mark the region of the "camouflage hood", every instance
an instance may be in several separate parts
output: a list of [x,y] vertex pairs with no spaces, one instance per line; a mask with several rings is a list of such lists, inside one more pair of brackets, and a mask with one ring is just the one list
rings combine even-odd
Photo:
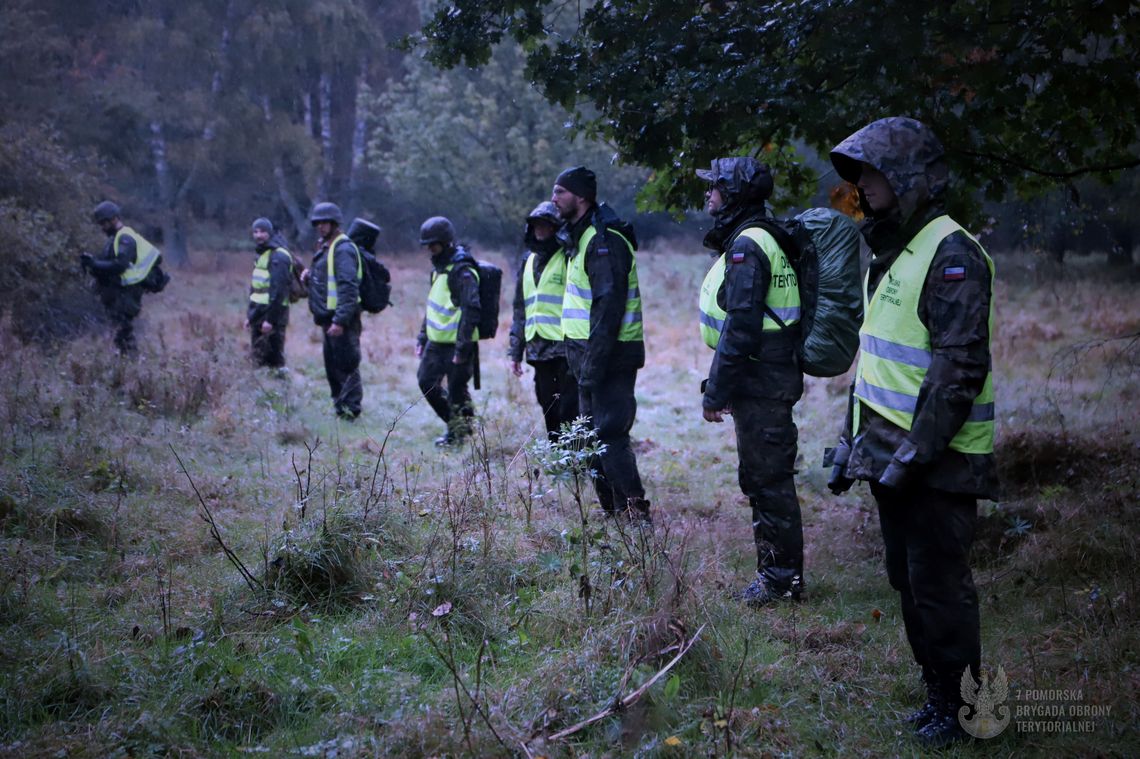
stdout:
[[921,122],[905,117],[888,117],[871,123],[851,135],[833,148],[830,154],[831,160],[841,178],[856,184],[861,173],[861,163],[865,162],[884,174],[898,199],[900,216],[904,222],[939,198],[945,190],[948,176],[944,148],[931,129]]

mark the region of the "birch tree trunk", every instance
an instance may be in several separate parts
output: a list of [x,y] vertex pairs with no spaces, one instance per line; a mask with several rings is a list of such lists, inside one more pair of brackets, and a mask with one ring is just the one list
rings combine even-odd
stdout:
[[177,215],[173,204],[174,198],[173,182],[167,157],[167,146],[161,122],[155,120],[150,123],[152,163],[155,173],[161,211],[161,218],[159,222],[163,231],[163,241],[161,247],[166,261],[175,266],[182,267],[188,262],[188,253],[181,222]]

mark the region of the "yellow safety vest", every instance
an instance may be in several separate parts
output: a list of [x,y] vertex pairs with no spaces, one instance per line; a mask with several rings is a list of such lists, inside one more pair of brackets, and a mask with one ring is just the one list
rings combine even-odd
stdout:
[[129,226],[123,226],[115,234],[113,245],[114,254],[118,257],[120,242],[123,236],[127,236],[134,240],[136,247],[136,254],[134,262],[120,275],[121,284],[125,286],[137,284],[143,281],[147,276],[160,256],[160,252],[157,248]]
[[564,294],[566,287],[566,256],[561,250],[556,250],[549,258],[536,285],[534,275],[534,265],[536,254],[530,253],[524,266],[523,275],[523,291],[525,310],[525,338],[529,343],[536,335],[551,341],[559,341],[563,340],[562,323],[562,307]]
[[[783,328],[765,312],[761,329],[766,332],[777,331],[799,322],[801,318],[801,305],[796,274],[786,255],[768,232],[758,227],[752,227],[743,231],[740,236],[753,240],[767,256],[770,266],[771,276],[764,304],[784,322]],[[726,254],[722,254],[713,264],[702,283],[699,305],[700,313],[699,325],[701,336],[706,345],[715,350],[719,342],[726,315],[725,311],[718,303],[717,297],[723,285],[726,266]]]
[[[562,310],[562,328],[565,339],[588,340],[590,332],[590,313],[593,295],[585,266],[586,251],[589,244],[596,234],[596,227],[591,225],[583,233],[578,243],[577,252],[567,263],[567,279]],[[626,307],[618,337],[618,342],[634,342],[643,340],[642,308],[638,282],[637,268],[632,246],[626,238],[614,230],[610,230],[630,248],[631,266],[627,284]]]
[[[342,232],[335,237],[329,244],[326,252],[327,268],[326,299],[326,310],[335,311],[338,306],[334,260],[336,246],[343,240],[351,243],[357,256],[357,272],[356,276],[357,282],[361,282],[363,275],[362,260],[356,245]],[[361,301],[358,294],[357,302]]]
[[[447,276],[452,270],[455,264],[448,264],[442,273],[433,270],[431,276],[432,285],[429,291],[425,321],[427,338],[430,342],[453,344],[457,342],[459,324],[462,316],[462,309],[453,305]],[[478,340],[478,328],[473,331],[472,340]],[[471,267],[477,281],[479,276],[477,267]]]
[[[292,257],[288,250],[279,247],[265,250],[258,258],[252,273],[250,301],[256,304],[263,305],[269,305],[269,295],[270,283],[269,264],[272,254],[279,251],[285,254],[292,265]],[[288,291],[282,298],[282,305],[289,307]]]
[[[864,404],[897,426],[908,431],[912,428],[918,395],[932,358],[930,335],[918,315],[918,306],[928,271],[941,241],[954,232],[966,230],[948,216],[940,216],[927,224],[908,244],[891,265],[871,298],[868,290],[869,277],[864,280],[865,319],[860,332],[860,352],[855,385],[854,431],[858,432],[860,406]],[[967,421],[948,444],[951,449],[972,454],[992,454],[994,438],[994,393],[991,370],[986,377],[982,391],[975,399]],[[992,277],[995,265],[982,248],[983,255]],[[991,300],[988,318],[991,338],[993,333],[993,304]]]

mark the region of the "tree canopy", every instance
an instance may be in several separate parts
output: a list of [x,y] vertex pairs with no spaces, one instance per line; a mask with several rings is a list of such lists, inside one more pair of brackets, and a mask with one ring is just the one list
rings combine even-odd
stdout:
[[442,4],[421,30],[429,59],[443,67],[485,64],[495,44],[511,37],[527,48],[527,74],[551,100],[575,112],[580,129],[612,139],[624,159],[658,170],[645,195],[649,203],[674,209],[689,206],[696,190],[692,169],[725,152],[763,154],[792,192],[802,192],[811,177],[790,146],[799,140],[823,152],[866,122],[888,115],[908,115],[929,123],[937,130],[960,177],[993,200],[1011,191],[1027,196],[1090,174],[1110,181],[1119,171],[1140,165],[1135,103],[1140,102],[1140,60],[1133,42],[1140,36],[1140,7],[1128,0],[1063,1],[959,0],[953,3],[914,3],[907,0],[783,0],[775,2],[682,2],[678,0],[608,0],[583,6],[558,0],[457,0]]
[[[549,199],[553,180],[564,167],[584,163],[598,172],[601,197],[628,209],[647,174],[640,167],[611,168],[612,149],[567,132],[567,112],[549,103],[522,77],[523,53],[516,43],[500,45],[484,68],[459,68],[441,73],[423,60],[409,58],[406,77],[377,96],[363,98],[370,128],[368,159],[374,170],[383,174],[400,191],[405,209],[433,209],[428,213],[448,215],[458,225],[461,236],[520,243],[525,216],[538,202]],[[423,217],[399,219],[400,208],[386,220],[414,233]]]

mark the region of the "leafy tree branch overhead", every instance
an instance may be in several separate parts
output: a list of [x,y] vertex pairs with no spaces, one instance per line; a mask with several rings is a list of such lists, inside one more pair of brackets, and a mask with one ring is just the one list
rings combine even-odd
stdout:
[[549,99],[575,112],[580,129],[612,139],[626,160],[659,170],[646,196],[655,204],[677,209],[689,205],[696,191],[690,169],[726,152],[765,152],[794,193],[813,178],[788,147],[799,140],[823,151],[862,124],[885,115],[905,113],[935,126],[959,175],[991,199],[1004,197],[1009,189],[1025,197],[1089,174],[1110,182],[1120,171],[1140,165],[1135,103],[1140,102],[1140,58],[1132,42],[1140,36],[1140,7],[1128,0],[1068,1],[963,0],[928,5],[901,0],[786,0],[760,3],[665,0],[613,0],[595,4],[550,0],[459,0],[443,4],[422,28],[421,39],[432,62],[441,67],[484,65],[494,45],[511,37],[527,48],[527,74]]

